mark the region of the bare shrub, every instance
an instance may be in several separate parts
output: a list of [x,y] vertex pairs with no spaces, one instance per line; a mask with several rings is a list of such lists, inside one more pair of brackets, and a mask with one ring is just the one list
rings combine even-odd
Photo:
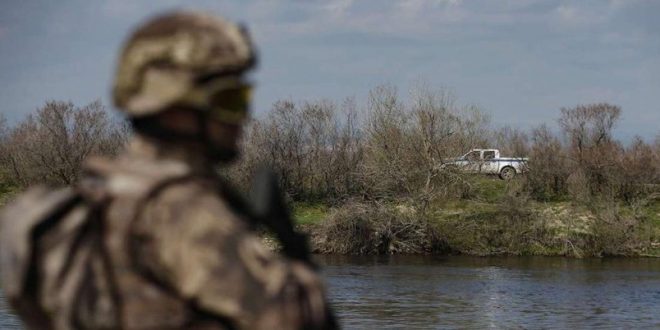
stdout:
[[268,164],[280,174],[282,186],[294,201],[322,201],[336,204],[351,198],[374,200],[404,201],[413,204],[424,212],[433,200],[468,195],[472,188],[464,174],[450,169],[443,169],[440,165],[472,148],[481,146],[487,141],[489,118],[474,106],[460,107],[455,105],[455,98],[445,91],[435,91],[422,86],[411,91],[411,102],[407,105],[400,101],[396,88],[392,86],[379,86],[371,91],[365,111],[360,111],[352,98],[339,105],[328,101],[295,102],[288,100],[276,102],[268,116],[252,120],[245,130],[242,159],[225,174],[244,188],[257,164]]
[[519,158],[528,157],[530,152],[529,137],[523,130],[506,125],[494,131],[495,146],[500,150],[501,154]]
[[374,216],[379,216],[378,211],[363,204],[356,203],[344,204],[341,208],[333,211],[331,215],[326,219],[313,235],[313,244],[315,251],[323,253],[358,254],[373,254],[377,252],[376,246],[377,241],[372,221]]
[[617,197],[629,202],[646,197],[653,191],[653,185],[660,183],[660,154],[654,151],[653,147],[645,142],[637,136],[628,147],[622,151],[617,166],[612,174],[616,183]]
[[408,107],[399,100],[396,88],[389,86],[381,86],[371,91],[369,100],[365,133],[365,167],[364,177],[367,182],[369,196],[374,199],[402,198],[419,206],[423,212],[430,202],[438,198],[464,194],[467,182],[458,171],[444,169],[440,166],[453,156],[462,155],[466,150],[482,145],[487,138],[488,117],[475,107],[470,106],[462,108],[456,106],[454,98],[446,91],[434,91],[423,87],[413,90],[411,97],[412,101]]
[[560,199],[567,194],[568,190],[567,183],[570,172],[567,156],[558,137],[544,124],[532,131],[531,143],[529,155],[529,173],[525,178],[527,189],[533,198],[539,200],[544,201]]
[[243,141],[243,151],[242,158],[228,173],[241,186],[245,186],[257,165],[269,165],[279,173],[282,186],[292,198],[299,201],[330,200],[340,200],[361,190],[357,177],[361,162],[362,150],[356,106],[353,101],[347,100],[339,107],[331,102],[323,100],[315,102],[305,102],[298,104],[291,101],[280,101],[275,103],[272,110],[267,117],[253,120],[248,126]]
[[[620,209],[604,214],[590,212],[597,223],[591,231],[574,229],[571,224],[538,210],[532,201],[574,201],[574,206],[596,210],[604,204],[616,205],[624,200],[629,205],[642,205],[658,178],[657,169],[660,139],[652,146],[638,139],[625,148],[611,136],[620,112],[618,107],[606,104],[587,105],[562,110],[557,134],[544,124],[528,133],[508,126],[495,130],[490,129],[488,117],[475,106],[460,107],[450,93],[422,88],[412,90],[409,103],[404,103],[393,86],[379,86],[371,91],[365,110],[360,112],[352,99],[340,105],[327,101],[300,102],[284,101],[277,102],[268,116],[253,120],[246,129],[243,158],[233,170],[240,182],[247,182],[256,164],[270,164],[281,174],[283,185],[292,201],[321,202],[336,206],[326,220],[311,229],[316,252],[354,254],[423,253],[435,251],[475,254],[549,254],[581,256],[636,253],[643,250],[644,223],[639,216],[630,217]],[[517,157],[529,156],[529,172],[521,179],[484,189],[484,181],[440,165],[477,147],[497,147],[505,154]],[[483,202],[486,193],[488,208],[465,211],[460,216],[437,219],[438,207],[457,199],[472,199]],[[607,242],[621,245],[616,248],[607,247]]]
[[586,173],[580,168],[574,168],[568,176],[567,181],[566,179],[567,192],[571,197],[572,201],[584,204],[589,204],[592,200],[593,195],[590,189],[590,184],[589,179]]
[[340,126],[338,138],[332,149],[333,160],[332,163],[334,172],[330,175],[330,179],[334,180],[334,191],[336,196],[346,198],[346,196],[350,196],[362,193],[364,187],[361,183],[357,182],[361,173],[364,155],[364,146],[362,138],[362,127],[358,112],[357,104],[354,99],[346,99],[342,106],[342,119]]
[[4,143],[6,138],[7,132],[7,125],[6,118],[3,116],[5,115],[0,114],[0,141]]
[[568,155],[576,167],[580,169],[587,178],[585,182],[592,196],[610,195],[611,193],[613,175],[617,175],[613,171],[616,167],[616,158],[620,153],[618,149],[619,145],[612,139],[612,131],[621,113],[620,107],[604,103],[587,105],[579,105],[573,108],[562,108],[559,123],[565,135],[568,145]]
[[332,204],[356,197],[372,200],[404,200],[425,210],[432,200],[458,195],[462,197],[470,185],[458,171],[442,170],[440,166],[450,158],[482,144],[487,138],[488,117],[474,107],[457,107],[453,97],[447,92],[420,88],[412,91],[410,106],[403,104],[399,99],[396,88],[390,86],[379,86],[371,91],[365,111],[360,111],[354,100],[348,99],[339,105],[325,100],[298,103],[288,100],[276,102],[268,116],[253,119],[245,129],[242,158],[235,165],[223,172],[241,187],[246,187],[252,173],[258,164],[267,164],[279,173],[282,186],[294,201],[324,201]]
[[6,120],[4,116],[0,113],[0,189],[4,190],[10,181],[11,181],[9,168],[8,147],[8,130]]
[[410,118],[399,98],[396,89],[392,86],[380,86],[370,92],[365,133],[365,151],[364,178],[371,198],[391,198],[402,193],[411,194],[411,184],[414,179],[414,166],[409,162],[414,161],[410,154],[407,131]]
[[652,225],[640,214],[626,214],[616,205],[606,205],[593,210],[596,216],[596,220],[593,226],[594,241],[592,248],[593,250],[592,254],[599,256],[625,256],[638,255],[643,253],[650,247],[652,239]]
[[483,255],[527,255],[548,254],[557,250],[554,235],[546,223],[546,219],[533,211],[526,196],[520,196],[511,190],[504,196],[495,209],[471,210],[459,215],[444,219],[438,223],[438,230],[440,234],[446,241],[450,250],[460,254]]
[[456,132],[457,138],[453,145],[464,153],[473,148],[481,148],[484,146],[489,145],[488,137],[490,136],[490,123],[491,119],[489,114],[484,113],[478,106],[470,105],[457,109],[456,116],[459,118],[458,125]]
[[63,184],[67,185],[75,182],[79,174],[82,161],[88,156],[94,154],[115,154],[126,140],[126,128],[119,126],[108,118],[105,108],[99,100],[82,107],[76,107],[70,102],[49,101],[33,115],[31,115],[11,129],[8,135],[5,150],[6,165],[13,183],[22,186],[38,183]]
[[418,179],[413,183],[416,187],[416,193],[413,197],[423,213],[431,202],[439,198],[462,196],[471,188],[469,183],[460,172],[445,169],[439,166],[448,160],[484,142],[480,141],[485,135],[488,118],[475,107],[458,108],[455,104],[455,98],[449,93],[445,91],[434,91],[422,86],[413,91],[411,113],[412,120],[409,135],[410,152],[409,157],[416,162],[411,167],[416,170],[411,171]]
[[317,252],[328,253],[355,254],[395,254],[428,253],[447,246],[440,241],[434,227],[429,226],[427,222],[415,212],[413,208],[403,207],[395,208],[376,203],[349,202],[331,213],[328,218],[316,231],[313,236],[313,242]]
[[638,137],[627,147],[623,147],[621,143],[613,138],[612,131],[620,115],[620,108],[609,104],[591,104],[568,109],[563,107],[559,121],[565,144],[544,125],[532,131],[531,145],[529,152],[529,174],[526,178],[527,187],[533,198],[543,201],[563,199],[569,197],[574,201],[589,204],[598,200],[605,201],[623,200],[629,202],[637,198],[642,198],[650,192],[653,183],[658,181],[658,152]]

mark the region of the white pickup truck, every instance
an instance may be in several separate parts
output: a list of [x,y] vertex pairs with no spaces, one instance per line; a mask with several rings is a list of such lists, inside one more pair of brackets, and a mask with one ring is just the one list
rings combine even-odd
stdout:
[[454,167],[466,173],[497,174],[502,180],[509,180],[513,178],[518,174],[525,172],[527,169],[527,162],[528,158],[502,158],[498,149],[473,149],[461,157],[449,160],[440,167],[445,168]]

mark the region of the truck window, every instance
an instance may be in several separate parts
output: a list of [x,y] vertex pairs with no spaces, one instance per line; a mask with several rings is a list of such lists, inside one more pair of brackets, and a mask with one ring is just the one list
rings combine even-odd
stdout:
[[495,158],[495,151],[484,151],[484,152],[483,156],[484,160],[490,160]]
[[480,159],[480,151],[475,151],[468,153],[465,157],[466,160],[471,161],[479,161]]

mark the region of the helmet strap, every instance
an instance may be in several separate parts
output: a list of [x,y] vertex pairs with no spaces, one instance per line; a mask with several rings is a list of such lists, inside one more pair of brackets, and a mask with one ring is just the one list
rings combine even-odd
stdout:
[[141,134],[160,140],[167,142],[186,141],[193,141],[197,139],[197,136],[173,131],[165,128],[157,122],[159,121],[152,117],[144,117],[142,118],[131,118],[131,124],[135,131]]
[[211,140],[208,131],[208,113],[199,111],[196,116],[198,131],[192,134],[181,133],[165,128],[153,117],[133,118],[131,120],[132,125],[136,132],[168,143],[186,142],[201,143],[203,151],[209,158],[218,161],[225,162],[230,161],[236,158],[237,152],[223,148],[216,147]]
[[230,161],[236,158],[237,152],[223,148],[218,147],[211,141],[208,130],[208,123],[210,122],[209,113],[200,110],[197,114],[197,119],[199,130],[197,133],[198,139],[203,145],[205,153],[210,157],[208,158],[218,161],[225,162]]
[[204,144],[205,149],[210,149],[211,142],[209,138],[207,120],[208,122],[208,116],[207,112],[201,111],[196,111],[196,117],[198,129],[197,135],[199,140]]

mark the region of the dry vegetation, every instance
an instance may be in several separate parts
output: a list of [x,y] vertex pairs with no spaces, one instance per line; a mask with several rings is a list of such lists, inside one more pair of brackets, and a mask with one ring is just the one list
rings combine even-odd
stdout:
[[[621,108],[608,104],[591,104],[562,109],[556,125],[542,125],[527,131],[510,127],[493,128],[487,115],[475,106],[461,105],[448,93],[423,87],[415,89],[405,103],[393,86],[381,86],[372,90],[365,105],[359,106],[352,98],[339,103],[326,100],[302,102],[287,100],[277,102],[266,116],[252,120],[245,131],[243,157],[224,173],[240,187],[247,187],[254,169],[261,164],[270,164],[280,174],[282,186],[305,227],[312,235],[313,244],[317,252],[358,254],[409,253],[526,254],[585,256],[657,254],[660,235],[660,134],[652,144],[639,138],[625,144],[615,139],[612,134],[621,113]],[[47,102],[43,107],[20,123],[9,128],[0,117],[0,175],[4,191],[38,182],[65,184],[75,182],[82,159],[93,153],[114,154],[125,141],[127,134],[125,127],[110,120],[99,102],[80,107],[61,102]],[[449,159],[479,147],[499,148],[505,156],[529,156],[530,173],[509,182],[467,175],[440,166]]]
[[124,144],[128,133],[126,125],[111,120],[100,100],[78,108],[69,102],[50,101],[13,127],[8,128],[4,119],[0,119],[0,175],[2,186],[23,188],[36,183],[46,183],[56,185],[68,185],[76,182],[82,161],[88,156],[94,154],[114,155]]
[[[381,86],[371,91],[366,106],[359,107],[350,99],[338,104],[330,101],[304,102],[283,101],[277,103],[267,117],[253,120],[244,139],[245,155],[227,174],[244,187],[249,180],[250,169],[261,163],[271,164],[282,175],[282,184],[290,199],[300,207],[330,207],[315,222],[305,219],[317,251],[329,253],[424,253],[447,252],[477,254],[549,254],[579,256],[652,254],[659,238],[658,189],[660,182],[660,140],[650,144],[638,138],[625,145],[611,135],[622,112],[619,107],[608,104],[593,104],[561,109],[556,131],[545,124],[527,131],[509,127],[492,128],[488,116],[474,106],[461,106],[450,94],[421,87],[413,91],[405,104],[393,86]],[[465,175],[440,166],[444,161],[478,147],[499,147],[506,156],[530,156],[530,173],[511,182]],[[547,211],[552,208],[569,210],[562,216]]]

